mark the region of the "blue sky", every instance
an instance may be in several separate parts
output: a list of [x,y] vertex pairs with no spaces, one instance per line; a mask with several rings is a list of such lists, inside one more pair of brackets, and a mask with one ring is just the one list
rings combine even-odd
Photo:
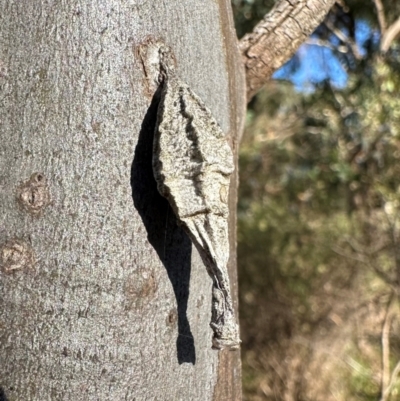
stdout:
[[[317,45],[311,42],[318,37],[311,35],[311,40],[301,46],[294,57],[290,60],[272,76],[276,79],[282,79],[291,81],[297,90],[307,92],[314,90],[315,85],[325,80],[329,80],[331,85],[338,89],[344,88],[347,84],[348,74],[333,51],[328,47]],[[366,51],[365,46],[366,41],[372,36],[376,35],[365,21],[359,19],[356,23],[355,37],[358,50],[361,55],[365,55]],[[339,43],[338,39],[333,34],[329,40],[334,46]]]

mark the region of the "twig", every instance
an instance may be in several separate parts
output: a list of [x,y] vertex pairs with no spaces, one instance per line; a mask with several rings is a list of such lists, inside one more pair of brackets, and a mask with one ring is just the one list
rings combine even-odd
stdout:
[[364,367],[354,359],[349,356],[345,358],[340,357],[328,347],[317,345],[313,342],[301,336],[296,336],[291,340],[295,343],[299,344],[330,356],[333,359],[349,367],[356,372],[361,375],[369,377],[370,375],[370,371]]
[[366,264],[368,264],[368,261],[362,257],[346,254],[346,252],[342,249],[338,247],[334,246],[331,247],[331,248],[333,252],[334,252],[340,256],[350,259]]
[[390,276],[373,264],[362,254],[360,256],[356,256],[347,254],[344,250],[338,247],[332,246],[331,248],[333,252],[337,253],[340,256],[360,262],[367,265],[369,267],[387,284],[392,288],[394,287],[393,281]]
[[382,349],[381,372],[381,396],[380,401],[386,401],[386,390],[389,386],[390,380],[390,340],[389,338],[391,322],[392,315],[390,311],[393,300],[394,297],[392,293],[387,304],[384,321],[382,329],[381,340]]
[[335,46],[331,44],[328,40],[324,40],[315,38],[309,38],[304,43],[305,45],[314,46],[324,47],[329,49],[333,51],[333,52],[346,53],[348,52],[348,47],[346,46]]
[[386,20],[384,12],[384,8],[382,3],[381,0],[373,0],[374,3],[376,8],[378,21],[380,28],[381,34],[382,36],[385,34],[387,26],[386,24]]
[[391,44],[396,37],[400,32],[400,16],[393,24],[389,26],[385,33],[383,34],[381,42],[380,49],[383,53],[387,52]]
[[383,396],[380,401],[386,401],[388,396],[390,393],[393,387],[396,382],[397,376],[399,375],[400,371],[400,361],[398,361],[398,362],[392,373],[389,384],[384,393]]
[[360,245],[355,243],[353,239],[351,237],[347,237],[345,240],[355,252],[370,256],[381,251],[385,249],[390,245],[388,242],[384,242],[380,244],[379,243],[373,248],[363,249]]
[[393,222],[391,218],[388,214],[384,208],[384,211],[390,230],[389,234],[392,242],[394,263],[395,267],[396,283],[399,287],[400,283],[400,253],[398,249],[398,241],[396,233],[396,217]]
[[336,50],[335,46],[334,46],[327,40],[323,40],[315,38],[308,38],[304,43],[305,45],[314,46],[324,47],[329,49],[333,51]]
[[361,60],[363,58],[359,51],[357,46],[355,42],[350,38],[346,35],[339,29],[334,26],[333,23],[328,20],[325,21],[325,26],[341,41],[346,44],[353,54],[354,56],[357,60]]

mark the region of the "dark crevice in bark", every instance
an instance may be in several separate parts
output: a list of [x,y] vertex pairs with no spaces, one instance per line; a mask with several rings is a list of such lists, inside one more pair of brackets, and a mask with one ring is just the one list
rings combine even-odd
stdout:
[[177,355],[179,364],[186,363],[196,364],[196,356],[193,337],[187,316],[187,308],[189,296],[189,286],[191,267],[192,244],[185,232],[177,225],[176,218],[166,199],[159,194],[153,174],[152,165],[153,141],[159,97],[158,91],[154,96],[142,124],[131,170],[131,184],[133,201],[147,231],[148,240],[155,250],[166,269],[174,291],[177,303],[178,324]]

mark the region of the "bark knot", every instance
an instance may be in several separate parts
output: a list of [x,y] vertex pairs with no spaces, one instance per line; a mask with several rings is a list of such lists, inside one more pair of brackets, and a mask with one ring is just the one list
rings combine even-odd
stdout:
[[146,271],[140,271],[131,275],[126,282],[124,286],[124,292],[126,300],[126,310],[136,309],[143,305],[143,303],[147,303],[147,301],[153,298],[156,294],[158,287],[157,281],[154,272],[145,270]]
[[30,214],[35,216],[39,216],[43,211],[51,202],[51,198],[49,188],[45,176],[41,173],[35,173],[31,175],[29,180],[23,183],[18,187],[17,192],[17,199],[19,204],[22,208],[24,210]]
[[142,43],[138,45],[135,52],[135,56],[140,62],[145,78],[145,93],[147,97],[152,97],[156,91],[164,77],[166,70],[175,70],[176,66],[176,59],[170,47],[165,44],[163,39],[150,36],[148,36]]
[[2,270],[6,273],[11,273],[17,270],[25,269],[29,269],[34,267],[36,260],[34,252],[31,246],[27,243],[19,239],[12,239],[4,243],[0,248],[0,265]]

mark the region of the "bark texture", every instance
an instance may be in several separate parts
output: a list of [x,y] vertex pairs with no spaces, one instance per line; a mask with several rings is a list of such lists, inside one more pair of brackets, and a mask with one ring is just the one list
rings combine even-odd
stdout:
[[[164,401],[191,400],[241,400],[240,353],[211,350],[211,282],[200,256],[178,224],[166,200],[159,195],[152,171],[152,143],[158,105],[147,67],[137,51],[144,43],[160,40],[173,48],[179,76],[200,96],[230,139],[233,151],[237,152],[237,137],[243,123],[245,103],[244,79],[228,1],[169,0],[160,1],[134,0],[73,1],[33,0],[28,2],[0,0],[0,399],[9,401],[106,400]],[[231,289],[237,306],[235,235],[236,176],[230,185],[230,249],[229,273],[233,284]]]
[[240,41],[240,47],[246,71],[247,91],[247,99],[250,100],[272,75],[278,69],[293,55],[298,48],[306,39],[320,24],[335,2],[335,0],[280,0],[255,28],[252,33],[245,35]]

